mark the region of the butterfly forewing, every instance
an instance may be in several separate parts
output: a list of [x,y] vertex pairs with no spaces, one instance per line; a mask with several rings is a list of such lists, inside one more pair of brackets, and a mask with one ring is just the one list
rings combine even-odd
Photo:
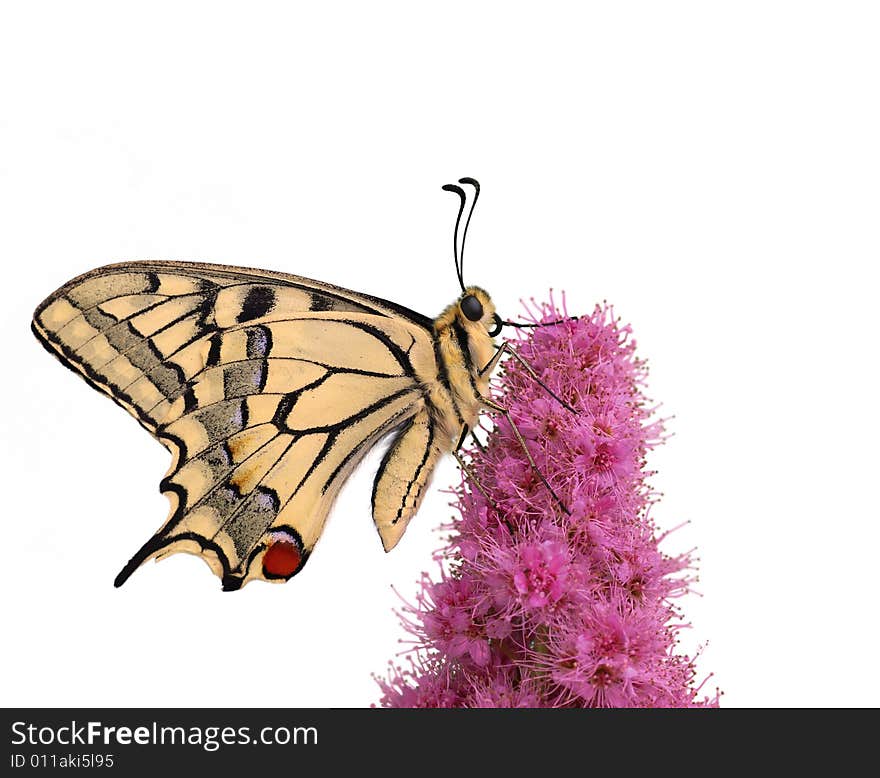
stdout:
[[[377,477],[389,485],[376,516],[385,546],[393,545],[420,501],[420,494],[436,458],[423,387],[436,373],[430,319],[388,302],[299,277],[242,268],[186,263],[146,262],[107,266],[70,281],[37,308],[32,329],[50,351],[129,411],[172,452],[172,465],[160,486],[172,502],[168,521],[119,574],[118,585],[146,559],[184,550],[202,556],[230,590],[251,579],[284,580],[300,569],[320,536],[328,511],[342,483],[366,451],[379,439],[397,427],[404,429]],[[269,557],[274,544],[289,551]]]

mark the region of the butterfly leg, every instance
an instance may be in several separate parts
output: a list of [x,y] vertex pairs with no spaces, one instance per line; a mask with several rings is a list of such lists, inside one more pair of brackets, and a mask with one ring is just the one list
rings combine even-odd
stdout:
[[537,466],[531,454],[523,437],[511,416],[509,410],[487,398],[481,398],[483,404],[489,409],[501,414],[505,417],[513,432],[519,444],[526,456],[531,467],[562,510],[567,515],[572,515]]
[[452,453],[462,470],[471,482],[473,483],[509,530],[513,533],[514,529],[499,506],[495,502],[484,488],[475,474],[456,448]]
[[508,353],[521,364],[533,380],[566,409],[577,415],[578,411],[568,403],[563,400],[548,387],[540,378],[528,362],[506,341],[498,349],[491,359],[480,371],[480,375],[484,376],[494,370],[503,354]]
[[500,512],[499,508],[484,489],[475,475],[463,459],[459,452],[469,433],[472,436],[481,450],[485,450],[468,425],[464,423],[459,440],[452,453],[462,469],[465,473],[473,482],[484,496],[495,509]]
[[460,449],[469,433],[472,436],[481,450],[485,450],[468,425],[464,424],[462,429],[462,433],[456,446],[452,452],[462,470],[475,485],[498,514],[502,515],[500,508],[488,494],[476,476],[460,454]]
[[469,426],[465,424],[462,429],[461,435],[454,451],[458,451],[462,446],[466,438],[470,436],[474,443],[481,451],[485,451],[485,447],[481,442],[474,432]]

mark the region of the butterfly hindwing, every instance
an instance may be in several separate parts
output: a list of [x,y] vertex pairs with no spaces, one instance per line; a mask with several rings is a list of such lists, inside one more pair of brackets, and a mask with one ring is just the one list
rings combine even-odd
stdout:
[[[147,262],[109,266],[72,280],[37,307],[33,331],[52,353],[125,408],[172,452],[173,461],[161,487],[172,503],[168,521],[119,574],[119,585],[146,559],[183,551],[201,555],[231,590],[252,579],[284,580],[301,568],[322,531],[328,511],[342,483],[368,448],[393,429],[409,423],[393,447],[399,454],[404,440],[407,458],[395,455],[385,478],[403,472],[400,465],[427,451],[423,389],[419,376],[430,372],[433,360],[430,320],[391,303],[298,277],[224,266]],[[418,493],[398,495],[407,506],[393,526],[403,525],[418,505]],[[427,456],[414,482],[419,488],[429,472]]]
[[423,409],[402,427],[387,450],[375,478],[372,495],[373,519],[386,550],[391,550],[399,541],[409,521],[419,508],[435,466],[444,451],[435,426],[427,409]]

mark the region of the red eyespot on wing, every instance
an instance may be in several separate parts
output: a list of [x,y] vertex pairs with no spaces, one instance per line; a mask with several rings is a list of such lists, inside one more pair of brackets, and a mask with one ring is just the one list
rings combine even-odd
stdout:
[[272,543],[264,555],[262,563],[264,573],[267,577],[288,578],[300,567],[302,556],[298,548],[294,543],[284,540],[280,540]]

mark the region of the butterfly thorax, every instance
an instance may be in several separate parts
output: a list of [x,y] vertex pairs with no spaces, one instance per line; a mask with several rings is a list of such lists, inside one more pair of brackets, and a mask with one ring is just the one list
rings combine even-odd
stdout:
[[[464,424],[473,429],[484,398],[489,396],[489,374],[482,375],[481,370],[488,364],[495,352],[493,341],[488,333],[494,322],[495,307],[487,293],[478,287],[466,288],[461,298],[446,308],[434,321],[434,337],[438,376],[428,387],[428,398],[434,417],[453,447],[460,436]],[[468,294],[476,297],[482,305],[483,317],[473,322],[465,316],[460,303]]]

